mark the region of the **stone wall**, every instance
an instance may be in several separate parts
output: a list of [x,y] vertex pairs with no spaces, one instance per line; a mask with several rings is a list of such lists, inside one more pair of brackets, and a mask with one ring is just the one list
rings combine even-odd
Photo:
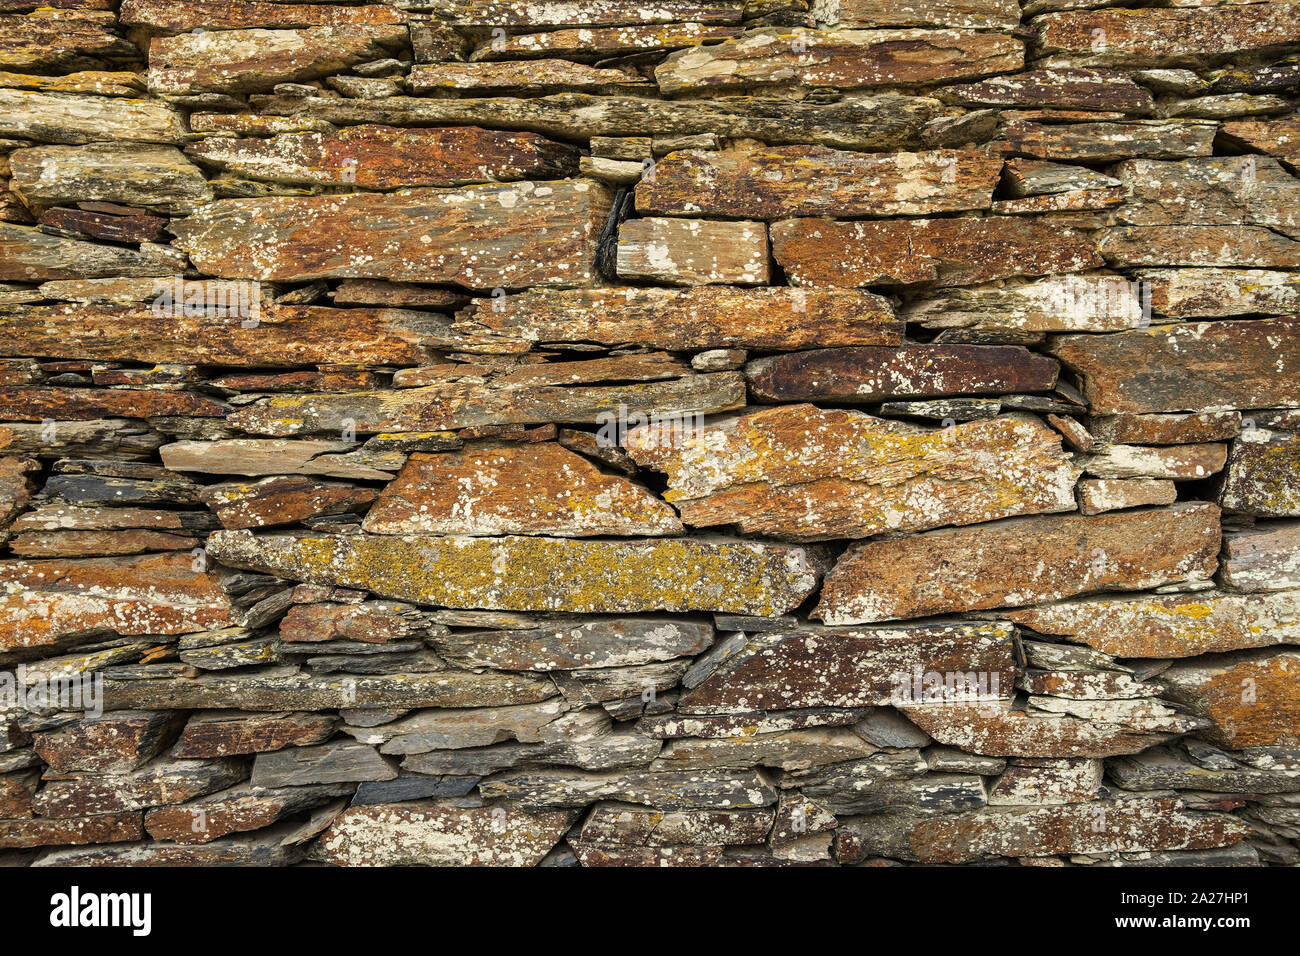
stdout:
[[1094,0],[614,0],[422,0],[348,4],[212,0],[5,0],[0,26],[0,861],[12,864],[249,864],[790,865],[999,862],[1014,865],[1296,864],[1300,857],[1300,122],[1300,14],[1290,1],[1112,8]]

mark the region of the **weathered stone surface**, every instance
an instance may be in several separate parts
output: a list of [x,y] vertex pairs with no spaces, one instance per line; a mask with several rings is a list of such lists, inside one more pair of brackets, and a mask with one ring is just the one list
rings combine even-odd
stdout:
[[1300,285],[1291,272],[1205,268],[1196,269],[1143,270],[1137,273],[1138,281],[1149,287],[1152,310],[1158,314],[1175,318],[1215,318],[1248,314],[1283,315],[1295,312],[1300,305]]
[[743,769],[760,766],[792,771],[866,757],[878,749],[850,730],[816,728],[775,733],[704,739],[680,738],[669,741],[651,765],[654,770],[711,769]]
[[182,115],[168,104],[136,98],[125,99],[55,93],[31,92],[14,89],[0,89],[0,135],[48,142],[73,144],[111,140],[153,143],[179,143],[185,134]]
[[693,2],[689,0],[660,0],[648,4],[639,0],[563,0],[539,5],[521,0],[436,0],[428,4],[442,21],[458,27],[488,27],[501,26],[536,28],[558,27],[598,27],[604,25],[676,23],[680,21],[702,23],[736,23],[741,20],[743,4],[728,2]]
[[123,0],[118,18],[123,25],[143,27],[154,33],[182,33],[197,30],[222,30],[254,27],[273,28],[289,28],[325,25],[404,23],[408,19],[404,12],[386,4],[347,5],[296,3],[287,6],[261,0],[223,0],[219,2],[200,2],[196,0]]
[[1297,321],[1300,232],[1294,93],[1300,72],[1293,0],[1181,0],[1129,10],[1098,0],[347,0],[0,0],[0,550],[0,864],[83,866],[332,865],[787,866],[937,864],[1051,867],[1300,864],[1300,612]]
[[863,286],[877,284],[931,283],[940,288],[969,285],[1012,276],[1076,272],[1104,265],[1091,240],[1070,229],[1015,217],[991,217],[873,222],[834,222],[818,219],[791,219],[771,225],[772,254],[794,285]]
[[0,607],[8,623],[0,635],[0,652],[36,648],[107,633],[126,635],[183,633],[232,624],[234,610],[212,576],[194,568],[194,558],[188,554],[153,554],[136,557],[92,559],[79,561],[0,561]]
[[917,145],[919,127],[935,115],[941,104],[935,99],[891,93],[847,93],[834,103],[798,90],[782,95],[729,96],[711,100],[668,101],[648,98],[567,93],[535,98],[466,98],[390,97],[379,101],[316,97],[267,98],[257,106],[270,113],[303,116],[342,125],[377,123],[392,125],[478,125],[491,128],[526,129],[552,137],[585,139],[593,135],[620,136],[712,134],[734,138],[756,138],[773,145],[811,143],[849,149],[874,149]]
[[606,846],[703,846],[708,847],[762,843],[773,825],[773,811],[769,809],[755,810],[707,810],[670,812],[627,804],[611,803],[597,803],[591,810],[581,826],[580,837],[584,844]]
[[1078,473],[1061,450],[1058,434],[1037,423],[1004,418],[966,423],[935,431],[854,412],[797,405],[765,410],[695,428],[648,425],[627,435],[627,450],[641,464],[668,473],[669,489],[665,494],[689,525],[704,527],[735,523],[746,533],[808,539],[862,537],[888,530],[917,530],[949,524],[967,524],[1027,513],[1074,510],[1073,485]]
[[178,244],[199,268],[222,277],[300,282],[320,278],[383,278],[411,281],[447,282],[479,289],[582,285],[593,279],[594,242],[608,212],[610,198],[603,187],[588,181],[471,186],[458,189],[417,188],[389,194],[220,200],[171,225]]
[[959,395],[984,395],[1051,390],[1056,381],[1058,366],[1045,358],[1015,346],[941,345],[913,345],[895,349],[866,347],[816,350],[755,360],[746,366],[746,374],[755,397],[767,402],[829,400],[864,403],[893,398],[926,398]]
[[1117,510],[1152,505],[1168,505],[1177,501],[1177,488],[1171,480],[1151,478],[1108,478],[1082,480],[1079,485],[1080,512],[1085,515],[1094,515]]
[[734,39],[671,54],[654,70],[660,89],[668,95],[685,91],[730,89],[775,84],[852,89],[866,87],[915,85],[974,77],[1021,68],[1024,52],[1020,42],[1006,35],[944,30],[812,31],[797,29],[756,29]]
[[1003,616],[1046,634],[1060,634],[1116,657],[1182,658],[1205,653],[1300,642],[1300,592],[1288,591],[1254,594],[1202,591],[1193,593],[1093,599],[1003,612]]
[[1152,95],[1120,71],[1071,68],[1062,68],[1033,70],[945,88],[942,92],[945,99],[968,105],[1014,106],[1019,107],[1053,107],[1065,109],[1146,112],[1153,106]]
[[490,306],[477,302],[458,316],[457,328],[471,335],[499,337],[511,343],[593,342],[606,345],[635,344],[667,349],[706,349],[735,347],[782,350],[815,346],[901,345],[903,329],[887,299],[870,293],[847,289],[799,290],[776,288],[743,289],[724,286],[695,286],[683,289],[631,288],[616,289],[540,290],[494,298]]
[[439,651],[446,658],[464,666],[494,668],[504,670],[546,671],[631,666],[703,653],[713,642],[713,630],[706,624],[662,618],[618,618],[564,626],[545,626],[523,630],[453,632],[435,640]]
[[1300,121],[1292,119],[1248,120],[1224,123],[1221,133],[1225,138],[1261,152],[1276,156],[1293,167],[1300,166]]
[[212,441],[180,441],[165,445],[158,451],[167,469],[179,472],[199,472],[211,474],[276,475],[294,474],[319,475],[342,478],[388,480],[405,458],[393,461],[377,456],[367,456],[354,442],[319,439],[291,440],[261,439],[227,439]]
[[1132,160],[1118,164],[1114,173],[1128,189],[1129,197],[1116,216],[1120,221],[1141,226],[1180,224],[1178,223],[1263,226],[1293,238],[1300,237],[1300,214],[1295,210],[1300,201],[1300,181],[1285,171],[1275,159],[1253,155],[1168,162]]
[[[741,31],[738,27],[706,24],[698,21],[659,24],[643,23],[618,27],[598,27],[574,29],[557,29],[544,32],[499,36],[476,47],[469,59],[475,61],[514,58],[587,56],[594,50],[606,55],[642,53],[696,46],[706,42],[732,38]],[[706,10],[713,11],[719,8],[710,3]]]
[[66,72],[101,65],[107,61],[136,59],[135,47],[116,32],[116,19],[111,11],[39,8],[27,14],[0,16],[0,67],[24,71]]
[[826,579],[816,615],[829,624],[851,624],[1047,602],[1087,592],[1142,589],[1184,580],[1210,577],[1216,569],[1220,542],[1219,511],[1212,505],[1189,503],[1165,509],[1128,512],[1101,517],[1061,516],[1025,518],[852,545]]
[[440,343],[446,319],[428,313],[382,308],[333,308],[305,305],[261,305],[255,283],[234,283],[245,288],[208,290],[168,277],[155,280],[156,304],[137,306],[64,304],[0,307],[0,331],[3,355],[60,354],[70,358],[125,359],[166,363],[183,361],[242,366],[263,365],[270,353],[286,364],[403,364],[427,361],[438,354],[429,347]]
[[1112,266],[1165,266],[1236,267],[1270,269],[1300,266],[1300,243],[1262,227],[1226,225],[1169,225],[1165,226],[1119,227],[1103,229],[1097,235],[1097,248]]
[[507,807],[460,808],[393,804],[351,808],[338,818],[320,839],[328,860],[338,865],[387,866],[413,865],[455,866],[478,865],[499,866],[535,866],[561,838],[573,820],[568,812],[530,813]]
[[211,711],[196,714],[188,720],[173,751],[174,756],[181,758],[213,758],[272,751],[292,746],[307,746],[323,742],[331,736],[338,722],[332,715],[282,713],[250,714],[234,711]]
[[245,767],[242,762],[230,760],[171,760],[160,758],[128,774],[97,776],[89,775],[48,781],[34,797],[34,807],[39,815],[49,817],[75,817],[84,814],[108,814],[181,803],[225,788],[244,779]]
[[1001,172],[1001,158],[976,151],[944,150],[886,155],[862,154],[811,146],[760,147],[750,146],[720,150],[690,150],[670,153],[654,165],[653,176],[644,178],[635,191],[638,212],[651,215],[682,215],[697,214],[767,219],[818,215],[847,217],[917,215],[987,208]]
[[576,169],[577,157],[572,148],[531,133],[500,132],[467,126],[442,129],[403,129],[379,125],[360,125],[329,133],[314,132],[288,133],[267,139],[211,137],[187,147],[187,153],[204,164],[238,176],[286,184],[353,185],[362,189],[390,189],[402,187],[449,186],[496,181],[561,178]]
[[1256,650],[1176,663],[1159,677],[1166,695],[1213,722],[1213,727],[1200,733],[1204,738],[1219,745],[1235,749],[1264,746],[1298,747],[1300,741],[1300,652]]
[[1162,159],[1208,156],[1212,153],[1216,124],[1206,121],[1184,120],[1137,121],[1125,123],[1103,122],[1053,125],[1017,120],[1008,124],[1002,131],[1009,148],[1015,154],[1042,159],[1097,163],[1114,162],[1135,157]]
[[1108,720],[1092,720],[1057,714],[1046,714],[1013,709],[1010,703],[937,703],[910,705],[903,708],[908,717],[938,742],[982,755],[1042,758],[1103,757],[1137,752],[1200,727],[1204,722],[1177,715],[1168,707],[1154,714],[1130,716],[1120,712]]
[[1203,412],[1163,414],[1125,414],[1109,416],[1093,416],[1089,421],[1090,430],[1103,442],[1138,445],[1172,445],[1195,444],[1220,441],[1236,438],[1242,426],[1242,415],[1235,411]]
[[364,530],[384,534],[428,533],[473,535],[540,534],[580,537],[599,535],[625,536],[678,534],[683,529],[672,508],[644,488],[624,478],[604,474],[584,458],[552,442],[469,449],[432,455],[415,453],[366,515]]
[[372,489],[345,484],[317,481],[301,476],[282,476],[246,483],[227,483],[205,486],[200,496],[227,529],[255,528],[294,523],[308,517],[363,511],[376,499],[377,493]]
[[110,680],[105,682],[104,695],[106,709],[237,709],[253,711],[334,710],[344,707],[477,707],[536,702],[556,695],[555,685],[548,680],[522,675],[483,673],[449,670],[432,673],[401,673],[383,676],[314,676],[274,667],[268,671],[230,676],[211,674],[195,678],[161,678],[149,680]]
[[174,274],[181,264],[165,247],[146,245],[143,250],[107,245],[50,235],[31,227],[0,221],[0,280],[33,281],[111,276],[166,276]]
[[[490,539],[360,535],[272,535],[257,537],[246,531],[216,532],[209,540],[209,553],[224,563],[316,583],[359,587],[400,599],[451,607],[619,613],[662,610],[712,610],[759,614],[784,613],[801,603],[817,584],[821,568],[817,555],[803,548],[719,538],[611,541],[510,537]],[[393,577],[394,568],[407,569]]]
[[169,214],[182,215],[211,200],[212,192],[199,170],[174,147],[142,144],[92,144],[84,146],[49,146],[15,150],[9,157],[11,172],[10,188],[33,211],[72,202],[101,201],[156,208]]
[[153,839],[186,844],[205,844],[231,834],[259,830],[273,825],[283,817],[301,812],[328,802],[333,797],[350,794],[351,787],[327,786],[301,786],[278,791],[257,792],[246,786],[241,786],[181,806],[157,808],[146,812],[144,824],[146,830]]
[[1133,478],[1150,478],[1172,480],[1194,480],[1208,477],[1221,471],[1227,458],[1227,446],[1216,443],[1177,446],[1153,447],[1125,445],[1106,445],[1094,447],[1093,451],[1083,462],[1085,472],[1096,477],[1116,479]]
[[598,91],[615,92],[651,88],[649,82],[638,73],[615,67],[597,67],[561,59],[528,59],[502,62],[415,64],[409,73],[407,84],[412,93],[450,94],[454,92],[535,94],[562,91]]
[[109,715],[82,720],[49,732],[35,734],[33,740],[34,749],[51,770],[61,773],[81,771],[112,773],[130,772],[149,761],[170,743],[182,720],[179,714],[160,712],[136,712],[120,711]]
[[254,762],[251,783],[254,788],[273,789],[290,786],[394,779],[397,775],[397,769],[372,747],[351,741],[337,741],[310,747],[290,747],[258,754]]
[[1004,771],[989,791],[988,806],[1062,805],[1086,802],[1096,796],[1102,782],[1104,767],[1101,759],[1015,761]]
[[1103,803],[1008,809],[986,809],[953,819],[920,820],[908,831],[908,843],[923,863],[957,863],[996,857],[1022,857],[1059,854],[1123,852],[1221,847],[1241,841],[1248,833],[1247,827],[1225,815],[1188,812],[1176,798],[1155,798],[1148,800],[1116,800]]
[[140,839],[143,835],[140,813],[123,812],[86,815],[73,815],[58,819],[0,820],[0,848],[8,849],[49,846],[120,843]]
[[847,27],[901,26],[907,27],[934,26],[961,27],[975,29],[1003,29],[1018,26],[1020,19],[1019,6],[1011,0],[929,0],[921,5],[900,6],[885,0],[837,0],[816,5],[812,11],[817,23]]
[[617,272],[624,279],[657,281],[678,285],[716,284],[761,285],[769,281],[769,259],[766,227],[760,222],[726,222],[692,219],[651,218],[627,220],[619,229],[617,249]]
[[293,605],[280,623],[280,639],[293,643],[316,643],[335,640],[382,644],[423,637],[427,618],[411,606],[397,602],[364,600],[357,603],[331,604],[325,602]]
[[1034,280],[1009,280],[989,284],[955,288],[914,298],[900,311],[904,318],[930,329],[1021,330],[1028,332],[1084,331],[1091,332],[1121,331],[1146,325],[1140,289],[1122,275],[1090,273],[1086,275],[1063,275]]
[[759,773],[751,771],[689,771],[592,773],[579,771],[541,769],[509,772],[484,779],[480,784],[480,791],[486,799],[503,798],[528,809],[546,809],[558,807],[579,807],[598,800],[614,800],[651,806],[666,810],[715,809],[749,809],[769,806],[776,802],[777,794]]
[[153,93],[184,94],[209,92],[242,93],[271,89],[276,83],[312,80],[359,63],[376,60],[405,45],[408,36],[405,24],[346,25],[277,30],[254,28],[157,37],[150,43],[148,85]]
[[1222,564],[1222,581],[1230,589],[1247,592],[1285,590],[1300,587],[1300,521],[1263,522],[1253,528],[1224,531],[1224,558]]
[[1130,790],[1156,790],[1183,789],[1224,793],[1264,794],[1293,791],[1300,770],[1280,761],[1275,768],[1258,767],[1233,759],[1221,751],[1214,751],[1213,765],[1206,765],[1172,748],[1154,748],[1141,754],[1117,759],[1108,763],[1107,770],[1118,785]]
[[136,866],[173,867],[193,866],[208,867],[290,866],[301,862],[302,852],[292,840],[296,829],[280,827],[248,837],[229,837],[206,844],[182,844],[151,842],[126,843],[115,846],[93,846],[82,849],[50,851],[42,856],[32,865],[50,867],[59,866],[104,867]]
[[1081,375],[1084,394],[1095,414],[1167,412],[1300,406],[1300,340],[1295,321],[1279,319],[1183,324],[1106,335],[1062,336],[1049,342],[1049,351]]
[[[558,742],[567,738],[564,715],[568,706],[560,697],[538,703],[486,708],[424,710],[372,728],[346,727],[345,731],[360,742],[379,746],[380,753],[406,755],[453,749],[480,748],[511,741],[523,743]],[[594,737],[609,731],[609,722],[598,718],[594,726],[579,731],[573,736],[582,736],[589,730]]]
[[12,554],[24,557],[88,557],[119,554],[135,554],[152,551],[191,550],[199,547],[200,543],[196,538],[166,533],[132,529],[119,531],[88,531],[30,532],[17,534],[8,542]]
[[1300,435],[1287,432],[1276,432],[1261,428],[1251,428],[1242,432],[1241,436],[1232,446],[1219,498],[1225,510],[1265,517],[1300,517]]
[[[688,419],[693,415],[733,410],[745,406],[744,378],[737,372],[692,374],[664,381],[633,384],[563,384],[588,376],[574,367],[602,363],[596,362],[567,363],[569,373],[556,382],[522,380],[502,386],[470,379],[425,387],[330,394],[290,394],[274,396],[235,412],[226,419],[229,425],[251,433],[281,436],[306,433],[341,433],[349,428],[358,433],[419,432],[487,426],[547,423],[608,423],[613,427],[621,416],[657,416]],[[590,376],[599,382],[603,376],[598,372]]]
[[913,676],[934,672],[950,674],[976,672],[983,676],[983,687],[972,689],[991,698],[1012,693],[1014,661],[1012,627],[993,623],[946,626],[911,626],[891,628],[832,628],[806,627],[792,632],[749,636],[743,649],[730,655],[707,679],[680,699],[681,712],[705,714],[811,707],[852,707],[895,703],[912,695]]
[[1262,4],[1209,6],[1192,9],[1083,10],[1049,13],[1032,21],[1038,32],[1035,53],[1067,57],[1073,62],[1099,65],[1186,66],[1196,67],[1247,52],[1277,52],[1283,45],[1300,41],[1300,32],[1291,3],[1280,2]]

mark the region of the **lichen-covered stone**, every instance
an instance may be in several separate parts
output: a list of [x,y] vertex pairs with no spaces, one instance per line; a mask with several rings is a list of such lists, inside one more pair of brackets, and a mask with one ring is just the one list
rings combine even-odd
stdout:
[[947,30],[827,30],[823,31],[758,29],[724,42],[672,53],[654,70],[660,88],[665,94],[779,84],[851,89],[865,87],[915,85],[981,76],[1022,67],[1024,54],[1021,43],[1008,35]]
[[576,168],[576,154],[572,148],[531,133],[513,133],[470,127],[435,129],[405,129],[379,125],[359,125],[332,132],[292,132],[266,139],[211,137],[187,147],[187,153],[202,163],[232,174],[276,183],[341,186],[349,183],[363,189],[385,190],[401,187],[449,186],[498,181],[559,179]]
[[816,614],[829,624],[850,624],[1048,602],[1086,592],[1153,587],[1186,579],[1208,579],[1216,570],[1220,539],[1218,511],[1212,505],[1188,504],[1165,509],[1128,512],[1101,517],[1061,516],[1025,518],[853,545],[827,577]]
[[975,687],[946,688],[957,695],[969,692],[993,699],[1012,693],[1014,668],[1013,629],[1007,625],[992,623],[949,626],[906,626],[875,628],[837,628],[805,627],[792,632],[749,636],[744,647],[730,655],[711,675],[681,699],[680,708],[684,713],[703,714],[813,707],[850,707],[888,704],[910,699],[924,674],[978,674]]
[[530,813],[507,807],[458,808],[410,806],[395,804],[351,808],[338,818],[320,839],[328,860],[338,865],[387,866],[414,865],[433,866],[535,866],[563,836],[572,819],[567,812]]
[[609,197],[602,187],[586,180],[417,189],[385,194],[219,200],[171,226],[179,245],[201,269],[221,277],[299,282],[319,278],[381,278],[452,283],[478,289],[582,285],[592,280],[595,239],[608,211]]
[[942,150],[924,153],[860,154],[812,146],[673,151],[653,165],[653,175],[643,178],[636,190],[636,207],[643,215],[703,215],[771,219],[799,216],[879,217],[898,215],[919,215],[988,208],[1003,165],[1000,158],[976,151]]
[[783,613],[800,604],[816,586],[822,569],[818,554],[803,548],[719,538],[611,541],[512,537],[490,538],[366,535],[269,535],[257,537],[246,531],[216,532],[209,540],[209,552],[224,564],[278,574],[312,583],[360,587],[391,597],[447,607],[611,613],[668,610],[709,610],[762,615]]
[[414,454],[369,511],[362,527],[367,531],[386,534],[430,533],[460,535],[544,534],[581,537],[599,535],[669,535],[681,532],[681,525],[672,508],[627,478],[605,475],[584,458],[552,442],[470,449],[436,454]]
[[900,220],[885,222],[837,222],[820,219],[789,219],[771,225],[772,253],[794,286],[853,286],[930,283],[940,288],[969,285],[1014,276],[1078,272],[1105,264],[1090,238],[1071,230],[1014,216],[1002,217]]
[[820,410],[808,404],[767,409],[699,428],[647,425],[627,435],[627,450],[641,464],[668,473],[669,491],[664,494],[690,526],[704,527],[736,523],[747,533],[806,539],[862,537],[888,530],[917,530],[949,524],[968,524],[1021,514],[1074,510],[1073,485],[1078,473],[1060,448],[1059,435],[1042,425],[1006,418],[964,423],[936,431],[843,410]]
[[1082,376],[1083,392],[1095,414],[1167,412],[1300,406],[1300,335],[1293,320],[1274,319],[1170,325],[1100,336],[1062,336],[1049,343],[1049,351]]
[[1300,642],[1300,592],[1282,591],[1260,594],[1236,594],[1213,591],[1199,591],[1182,594],[1094,598],[1042,607],[1005,611],[1002,615],[1044,634],[1060,634],[1116,657],[1182,658],[1207,653]]

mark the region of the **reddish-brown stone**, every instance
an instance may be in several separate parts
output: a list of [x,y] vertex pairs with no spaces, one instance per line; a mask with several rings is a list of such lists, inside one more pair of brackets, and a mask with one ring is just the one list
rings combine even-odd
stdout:
[[645,214],[731,216],[760,219],[823,215],[847,217],[918,215],[988,208],[1002,169],[1001,157],[977,151],[941,150],[924,153],[864,154],[811,146],[746,146],[728,149],[672,152],[657,162],[636,188],[636,209]]
[[187,147],[187,152],[200,162],[235,175],[281,183],[355,186],[360,189],[385,190],[399,187],[444,186],[526,179],[549,180],[572,174],[577,168],[577,150],[532,133],[489,130],[469,126],[438,129],[403,129],[379,125],[360,125],[329,133],[311,132],[289,133],[267,139],[211,137]]
[[1205,407],[1234,409],[1300,407],[1300,322],[1288,318],[1175,325],[1103,335],[1058,336],[1049,343],[1049,351],[1082,376],[1083,391],[1094,414],[1199,411]]
[[815,350],[760,359],[747,364],[745,372],[754,397],[765,402],[834,401],[862,404],[889,399],[934,398],[961,395],[995,395],[1013,392],[1041,392],[1051,390],[1056,382],[1058,367],[1052,360],[1015,346],[945,345],[908,345],[897,349],[869,347]]
[[1047,602],[1091,591],[1138,590],[1189,579],[1207,579],[1216,571],[1220,540],[1218,508],[1208,504],[1190,503],[1181,506],[1092,517],[1058,516],[1026,518],[853,545],[840,560],[823,585],[817,616],[831,624],[853,624]]
[[885,222],[836,222],[820,219],[790,219],[771,225],[772,253],[794,285],[863,286],[877,284],[931,283],[940,288],[966,285],[1019,275],[1039,275],[1074,272],[1103,266],[1104,262],[1089,237],[1055,224],[1014,217],[1003,217],[901,220]]

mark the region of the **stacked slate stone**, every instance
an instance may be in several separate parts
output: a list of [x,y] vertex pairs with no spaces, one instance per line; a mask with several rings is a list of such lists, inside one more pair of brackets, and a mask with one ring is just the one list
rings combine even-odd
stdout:
[[1300,117],[1300,14],[1291,0],[1104,7],[1058,0],[426,0],[327,4],[230,0],[12,0],[0,20],[0,860],[8,864],[663,865],[1248,865],[1300,863]]

